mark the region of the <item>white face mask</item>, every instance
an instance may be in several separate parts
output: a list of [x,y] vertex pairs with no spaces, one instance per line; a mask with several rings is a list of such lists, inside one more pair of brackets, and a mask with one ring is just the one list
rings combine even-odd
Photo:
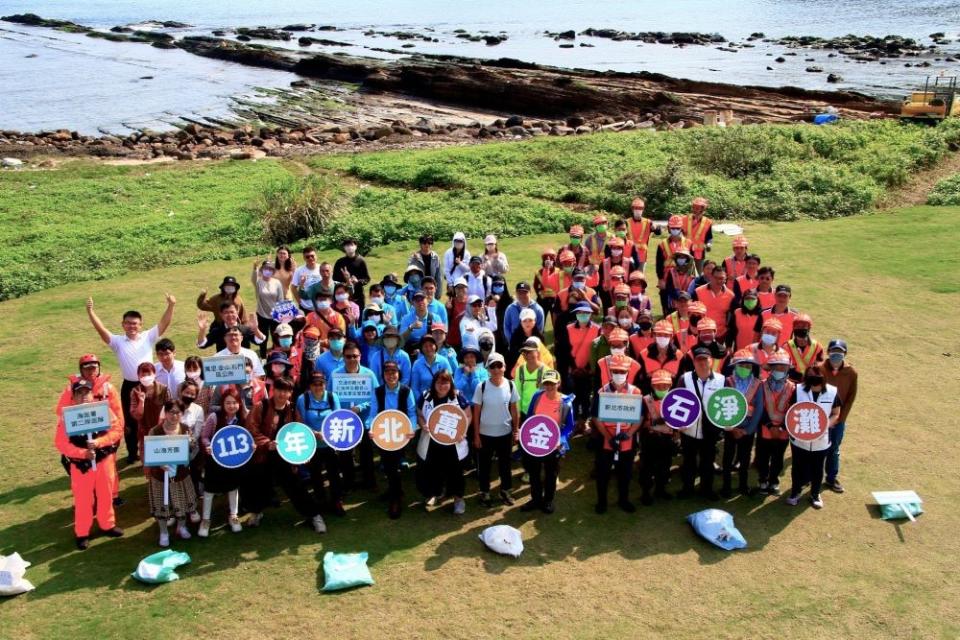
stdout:
[[199,380],[201,376],[201,371],[197,370],[195,371],[189,371],[185,373],[186,377],[195,380]]
[[769,346],[775,344],[777,339],[777,335],[765,333],[761,335],[761,342],[765,345]]
[[676,237],[680,235],[682,231],[681,229],[669,229],[669,234],[674,237]]
[[236,287],[232,286],[227,286],[223,288],[223,290],[225,294],[232,294],[236,293],[237,289]]
[[381,319],[381,315],[372,314],[367,317],[367,320],[377,323],[380,323]]
[[550,269],[548,268],[553,268],[554,264],[554,260],[545,260],[544,263],[544,267]]
[[371,299],[371,303],[376,304],[379,306],[384,304],[384,298],[382,297],[372,297]]
[[663,349],[667,348],[670,342],[670,338],[666,337],[656,337],[655,340],[656,343],[659,348]]
[[643,211],[641,210],[634,210],[632,211],[633,219],[638,221],[642,219]]
[[623,386],[626,382],[627,378],[627,374],[621,373],[615,373],[611,375],[612,382],[618,386]]
[[585,289],[586,285],[585,281],[573,281],[572,286],[576,289],[581,290]]
[[614,257],[620,257],[623,253],[624,252],[620,249],[611,249],[611,255]]
[[618,320],[619,327],[620,326],[625,329],[631,327],[633,323],[632,322],[629,318],[622,318]]
[[611,348],[611,354],[615,356],[620,355],[625,355],[626,351],[625,347],[621,347],[617,348]]
[[155,375],[146,375],[139,378],[140,382],[143,386],[150,386],[154,383],[155,379]]
[[335,298],[337,302],[344,302],[348,300],[348,294],[336,294]]
[[316,307],[317,305],[317,308],[322,310],[329,309],[331,305],[330,301],[326,300],[324,301],[318,301]]

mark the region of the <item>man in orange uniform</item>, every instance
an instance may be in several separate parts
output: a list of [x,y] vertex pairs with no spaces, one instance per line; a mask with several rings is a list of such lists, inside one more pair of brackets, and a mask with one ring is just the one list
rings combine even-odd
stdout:
[[[758,274],[761,262],[760,257],[755,254],[746,254],[745,261],[744,273],[735,278],[731,284],[729,278],[729,267],[727,267],[728,271],[728,287],[732,288],[734,292],[736,303],[738,304],[747,290],[751,289],[755,289],[760,285]],[[768,306],[772,306],[773,302],[773,294],[772,287],[768,287],[771,302]],[[763,306],[762,303],[760,306],[762,311]]]
[[793,322],[797,315],[797,311],[788,305],[792,296],[792,291],[790,286],[785,284],[779,284],[775,290],[775,302],[773,306],[763,311],[762,316],[764,322],[769,319],[777,319],[781,324],[781,332],[776,345],[783,346],[790,338],[793,332]]
[[668,237],[661,241],[657,247],[656,262],[655,266],[662,307],[665,316],[670,311],[667,303],[666,280],[668,272],[675,267],[675,253],[681,250],[688,253],[692,253],[691,242],[683,235],[683,217],[675,215],[668,218]]
[[760,492],[775,496],[780,496],[779,479],[784,463],[784,456],[789,440],[789,435],[785,427],[785,415],[796,387],[787,377],[790,362],[788,353],[780,349],[767,359],[766,364],[769,374],[762,387],[763,401],[763,414],[760,421],[760,432],[757,444],[756,465],[758,472]]
[[637,264],[637,269],[644,272],[648,254],[648,246],[651,233],[660,237],[662,231],[660,226],[652,224],[651,220],[643,217],[646,202],[641,198],[635,198],[631,204],[631,218],[628,222],[628,238],[634,249],[634,258]]
[[727,286],[732,289],[734,284],[735,280],[746,273],[746,261],[747,257],[748,241],[746,237],[742,235],[737,235],[732,242],[733,254],[724,259],[723,264],[727,274]]
[[[87,435],[67,436],[62,410],[58,418],[55,440],[55,445],[62,455],[66,457],[70,465],[71,487],[74,498],[74,505],[76,546],[80,550],[88,549],[95,509],[97,522],[102,532],[109,537],[121,537],[124,531],[116,526],[113,504],[113,492],[117,482],[116,477],[115,454],[118,444],[123,436],[123,422],[119,415],[111,409],[109,413],[109,429]],[[94,402],[94,385],[86,379],[79,379],[71,385],[71,400],[67,407]]]
[[791,362],[790,375],[791,380],[798,382],[802,381],[806,370],[814,364],[822,363],[824,359],[824,353],[823,346],[809,334],[812,327],[812,318],[807,314],[800,312],[793,321],[793,335],[784,347],[790,357]]
[[697,197],[692,201],[690,214],[683,216],[683,234],[690,242],[698,273],[702,270],[705,253],[710,251],[712,247],[712,220],[703,215],[709,204],[705,197]]
[[733,307],[734,294],[726,285],[727,277],[723,266],[715,266],[712,272],[706,275],[711,276],[708,284],[699,286],[694,292],[693,299],[703,303],[706,308],[706,315],[716,323],[717,329],[716,337],[720,342],[726,339],[728,315]]
[[[595,510],[599,515],[607,511],[607,496],[611,467],[615,467],[618,489],[618,504],[624,512],[632,513],[637,509],[629,500],[629,488],[636,448],[634,435],[641,423],[608,422],[599,420],[599,392],[592,403],[592,428],[597,431],[602,440],[602,445],[597,448],[595,472],[598,498]],[[600,393],[640,395],[640,390],[628,381],[630,362],[626,356],[614,356],[610,362],[611,382],[599,388]]]
[[727,331],[725,341],[729,349],[736,351],[743,349],[758,341],[762,328],[762,313],[760,308],[756,289],[747,289],[740,304],[736,304],[728,316]]
[[[597,386],[606,386],[611,380],[611,364],[617,358],[621,356],[629,363],[628,375],[627,380],[632,384],[639,386],[642,369],[640,363],[627,354],[627,348],[629,337],[626,331],[620,328],[614,328],[607,337],[611,354],[600,358],[597,362],[597,372],[598,378],[595,378],[594,383],[600,382]],[[622,363],[622,359],[617,361]]]
[[752,356],[760,368],[760,379],[765,381],[769,374],[769,370],[766,367],[767,360],[779,350],[778,342],[782,326],[779,320],[775,318],[770,318],[763,322],[759,341],[749,345]]
[[569,387],[576,396],[574,404],[577,419],[587,419],[590,407],[591,385],[592,377],[590,367],[590,359],[592,342],[600,335],[600,326],[590,320],[594,309],[588,304],[582,301],[574,309],[576,321],[567,325],[567,332],[570,351],[570,366],[569,375],[565,378],[568,382]]
[[584,240],[584,248],[587,254],[588,263],[584,268],[588,275],[588,284],[592,287],[598,286],[600,282],[600,267],[603,261],[608,254],[608,243],[611,237],[607,230],[608,221],[606,215],[598,214],[593,219],[594,233],[589,234]]
[[677,432],[666,425],[661,414],[661,404],[663,398],[673,385],[673,376],[666,368],[654,371],[649,382],[650,392],[644,396],[644,416],[643,427],[640,432],[641,448],[641,461],[640,468],[642,492],[642,505],[652,505],[655,497],[667,501],[673,497],[666,491]]
[[643,367],[643,375],[641,389],[647,393],[651,393],[653,376],[657,371],[666,370],[671,376],[671,381],[678,373],[680,361],[680,355],[673,341],[673,327],[667,319],[656,322],[653,329],[654,341],[639,353],[637,357]]

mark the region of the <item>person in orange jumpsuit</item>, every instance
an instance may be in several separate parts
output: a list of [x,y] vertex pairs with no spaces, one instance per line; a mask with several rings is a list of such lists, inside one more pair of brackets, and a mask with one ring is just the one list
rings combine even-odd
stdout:
[[[55,440],[55,445],[62,455],[66,457],[70,465],[71,487],[74,498],[74,527],[77,549],[87,550],[95,511],[98,525],[103,533],[110,537],[121,537],[124,531],[116,526],[113,502],[113,490],[116,485],[115,451],[123,435],[123,421],[112,408],[109,412],[110,425],[108,429],[88,435],[67,436],[62,410],[58,418]],[[82,379],[72,383],[70,406],[94,402],[94,386],[90,381]]]

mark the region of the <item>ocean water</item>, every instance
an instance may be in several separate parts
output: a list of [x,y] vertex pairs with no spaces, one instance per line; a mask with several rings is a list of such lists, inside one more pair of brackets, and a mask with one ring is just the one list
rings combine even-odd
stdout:
[[[170,31],[176,35],[206,33],[215,28],[303,23],[338,26],[342,31],[313,34],[350,44],[342,47],[310,47],[311,51],[337,52],[393,58],[400,56],[371,51],[371,47],[398,49],[404,44],[415,44],[404,51],[483,57],[511,57],[551,65],[599,70],[648,71],[692,79],[769,86],[791,85],[817,89],[850,89],[887,97],[902,95],[930,74],[957,74],[959,64],[933,61],[929,69],[906,67],[913,59],[893,59],[884,65],[827,57],[827,51],[801,51],[782,65],[772,62],[785,48],[757,41],[754,48],[728,54],[711,46],[674,46],[578,37],[576,41],[595,45],[564,50],[542,32],[592,27],[639,31],[695,31],[718,34],[740,43],[752,32],[764,32],[768,38],[790,35],[906,35],[931,45],[928,34],[943,31],[949,39],[960,39],[960,1],[928,0],[900,3],[880,0],[591,0],[514,1],[372,0],[234,0],[228,3],[205,0],[1,0],[0,15],[29,12],[104,29],[151,20],[175,20],[191,24],[191,28]],[[0,128],[34,130],[64,127],[89,132],[168,126],[178,115],[217,116],[228,112],[230,96],[251,93],[254,87],[287,87],[293,75],[207,60],[174,50],[161,50],[135,43],[116,43],[0,22]],[[505,32],[509,39],[494,47],[455,38],[455,28],[477,34]],[[440,42],[403,41],[388,37],[362,35],[367,30],[427,32]],[[831,72],[843,75],[843,83],[828,84],[825,77]],[[803,69],[813,64],[824,68],[824,74],[808,73]],[[949,53],[960,52],[960,41],[943,48]],[[299,49],[295,41],[282,45]]]

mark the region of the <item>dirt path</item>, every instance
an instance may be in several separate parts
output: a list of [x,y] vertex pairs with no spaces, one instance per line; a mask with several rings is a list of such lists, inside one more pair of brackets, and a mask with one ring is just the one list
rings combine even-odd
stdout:
[[960,153],[952,153],[941,161],[939,165],[932,169],[911,175],[905,185],[891,191],[884,196],[877,205],[877,209],[891,209],[900,207],[917,206],[925,204],[929,193],[938,182],[960,172]]

